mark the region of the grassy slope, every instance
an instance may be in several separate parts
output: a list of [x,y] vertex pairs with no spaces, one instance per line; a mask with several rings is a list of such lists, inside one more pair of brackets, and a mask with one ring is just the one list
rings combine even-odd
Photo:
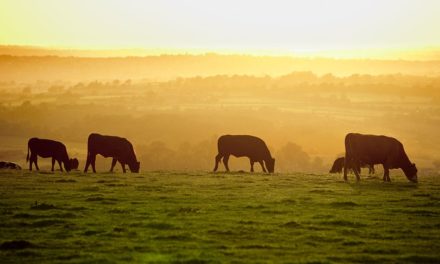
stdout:
[[[136,174],[121,174],[43,173],[2,171],[0,175],[0,256],[2,263],[57,262],[87,263],[105,262],[186,262],[190,263],[217,262],[357,262],[440,262],[440,178],[426,176],[420,178],[420,184],[409,184],[404,177],[394,177],[392,183],[383,183],[380,178],[363,177],[361,183],[343,183],[340,176],[330,175],[280,174],[270,175],[240,173],[232,174],[196,172],[155,172]],[[11,245],[5,242],[24,239],[32,244],[17,246],[23,249],[9,249]]]

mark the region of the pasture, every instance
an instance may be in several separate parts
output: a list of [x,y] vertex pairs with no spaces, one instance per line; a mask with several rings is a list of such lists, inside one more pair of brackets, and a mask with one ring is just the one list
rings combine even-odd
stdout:
[[352,174],[348,183],[342,182],[342,175],[323,175],[292,173],[284,174],[183,172],[163,171],[134,174],[109,173],[85,174],[78,172],[67,173],[0,171],[0,258],[2,263],[149,263],[217,263],[230,262],[317,263],[440,263],[440,177],[419,175],[419,184],[409,183],[404,176],[391,176],[392,183],[384,183],[380,176],[361,176],[361,182],[356,183]]

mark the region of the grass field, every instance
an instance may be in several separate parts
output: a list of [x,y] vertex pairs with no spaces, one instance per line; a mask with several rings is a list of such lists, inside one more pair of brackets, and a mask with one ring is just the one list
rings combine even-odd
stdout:
[[129,262],[134,263],[155,262],[198,263],[226,262],[355,263],[440,263],[440,178],[432,176],[419,176],[419,184],[409,183],[404,176],[394,176],[391,183],[383,183],[380,177],[363,177],[358,184],[351,175],[349,183],[343,183],[341,175],[285,174],[214,173],[200,172],[146,172],[138,174],[125,174],[41,173],[25,171],[0,171],[0,263],[108,263]]

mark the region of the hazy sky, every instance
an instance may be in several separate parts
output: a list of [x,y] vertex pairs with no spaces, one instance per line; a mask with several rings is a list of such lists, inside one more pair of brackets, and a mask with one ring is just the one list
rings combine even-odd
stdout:
[[390,48],[408,48],[440,45],[440,1],[436,0],[353,0],[255,1],[223,0],[219,1],[199,0],[188,1],[182,0],[139,1],[135,0],[0,0],[0,44],[10,44],[78,48],[152,48],[185,49],[250,51],[255,50],[272,51],[349,49]]

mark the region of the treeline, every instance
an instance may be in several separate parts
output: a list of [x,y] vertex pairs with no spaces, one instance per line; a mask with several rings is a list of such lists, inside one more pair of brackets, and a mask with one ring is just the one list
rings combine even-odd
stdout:
[[345,76],[359,73],[376,75],[401,73],[403,74],[435,76],[440,74],[440,61],[371,60],[356,59],[298,58],[290,57],[206,54],[202,55],[168,55],[137,57],[120,57],[98,58],[48,56],[13,56],[0,54],[0,81],[34,82],[38,80],[49,81],[84,81],[118,79],[124,79],[160,81],[173,79],[179,77],[223,75],[235,75],[278,76],[287,74],[293,71],[311,71],[320,75],[330,73],[340,76]]
[[[303,72],[294,72],[278,77],[270,77],[268,76],[260,77],[245,75],[221,75],[206,77],[180,78],[168,82],[157,84],[162,88],[180,89],[185,91],[202,92],[235,93],[239,91],[257,93],[262,96],[275,94],[283,96],[293,92],[308,93],[360,93],[377,95],[384,94],[403,96],[440,96],[440,75],[431,77],[399,74],[376,75],[362,74],[354,74],[344,77],[339,77],[329,73],[321,76],[309,71]],[[290,94],[294,96],[299,94]]]
[[21,91],[20,98],[24,99],[27,94],[47,92],[53,94],[63,94],[71,96],[75,94],[84,95],[106,95],[127,93],[127,95],[142,92],[152,99],[159,94],[173,93],[181,99],[186,99],[187,95],[194,95],[205,94],[214,99],[223,96],[261,96],[263,100],[269,97],[301,96],[307,94],[319,94],[323,95],[334,94],[354,94],[359,93],[373,95],[407,96],[430,97],[440,98],[440,76],[425,76],[394,74],[382,75],[354,74],[344,77],[339,77],[329,73],[321,76],[308,71],[303,72],[293,72],[279,77],[244,75],[219,75],[204,77],[199,76],[184,78],[180,77],[169,81],[156,82],[148,81],[133,81],[129,79],[105,81],[73,82],[57,81],[59,82],[41,81],[29,84],[14,81],[0,82],[0,92],[4,99]]
[[[212,169],[217,137],[224,134],[249,134],[261,137],[268,143],[277,160],[277,168],[283,171],[299,170],[312,172],[326,168],[344,149],[343,138],[349,132],[391,135],[400,139],[411,157],[421,167],[433,166],[433,162],[440,159],[440,139],[437,134],[440,129],[439,77],[427,77],[407,75],[354,75],[343,77],[331,75],[319,75],[309,72],[294,72],[280,77],[237,75],[219,75],[207,77],[179,78],[163,82],[123,80],[80,82],[58,81],[54,82],[40,81],[31,83],[11,82],[0,82],[0,157],[17,157],[21,161],[27,140],[31,137],[50,138],[66,142],[75,155],[85,158],[86,138],[92,132],[126,137],[133,142],[146,168]],[[240,168],[247,168],[249,163],[246,159],[243,164]],[[160,154],[152,156],[153,150]]]

